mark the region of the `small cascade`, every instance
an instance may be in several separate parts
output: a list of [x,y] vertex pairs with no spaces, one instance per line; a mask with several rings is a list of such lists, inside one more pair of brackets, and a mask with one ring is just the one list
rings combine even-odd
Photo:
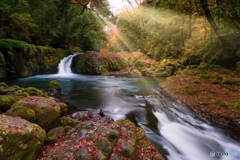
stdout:
[[60,62],[58,66],[58,74],[61,75],[72,74],[71,66],[74,55],[75,56],[77,55],[75,54],[71,55],[68,56],[63,58]]

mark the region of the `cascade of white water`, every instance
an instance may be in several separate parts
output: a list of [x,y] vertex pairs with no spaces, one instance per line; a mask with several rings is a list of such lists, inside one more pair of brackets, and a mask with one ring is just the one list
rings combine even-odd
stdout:
[[58,66],[58,74],[61,75],[72,74],[71,66],[73,57],[77,54],[72,54],[74,55],[70,55],[66,57],[61,60]]

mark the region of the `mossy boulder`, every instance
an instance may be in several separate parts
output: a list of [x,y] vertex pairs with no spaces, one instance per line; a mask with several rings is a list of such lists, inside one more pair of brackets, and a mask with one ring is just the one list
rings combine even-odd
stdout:
[[53,96],[61,93],[61,87],[60,83],[56,80],[50,80],[52,81],[48,82],[47,87],[47,91],[49,95]]
[[4,83],[4,82],[0,82],[0,88],[4,88],[9,86]]
[[168,76],[172,76],[176,70],[176,67],[174,65],[170,65],[165,67],[166,68],[166,72]]
[[34,110],[31,109],[26,107],[14,107],[16,108],[12,108],[7,111],[6,114],[7,115],[15,117],[20,117],[28,121],[33,123],[36,122],[36,116]]
[[25,92],[29,94],[31,96],[43,96],[44,94],[42,91],[34,87],[28,87],[24,89],[23,92]]
[[22,107],[24,107],[32,109],[35,113],[36,117],[36,123],[41,126],[41,127],[47,131],[60,125],[60,107],[58,103],[54,100],[49,98],[39,97],[33,96],[29,96],[31,97],[24,98],[19,101],[15,103],[11,106],[11,109]]
[[31,96],[26,92],[20,92],[22,91],[11,94],[10,95],[14,97],[16,101],[17,101],[26,97],[27,97]]
[[6,94],[10,92],[13,92],[17,90],[15,87],[11,87],[7,86],[8,87],[4,87],[0,88],[0,94],[3,94],[1,95]]
[[51,130],[47,133],[47,137],[46,142],[48,144],[52,144],[57,142],[58,140],[59,139],[66,135],[65,128],[61,126],[59,127],[57,127]]
[[9,95],[0,95],[0,111],[4,112],[8,110],[8,108],[9,110],[11,106],[14,102],[15,104],[15,100],[14,97],[13,97]]
[[73,127],[77,125],[79,122],[77,120],[70,117],[62,117],[61,120],[61,125],[64,126],[69,126]]
[[42,154],[43,146],[46,136],[46,134],[44,130],[39,126],[35,124],[29,122],[23,119],[18,118],[4,115],[0,115],[0,159],[3,160],[35,160]]
[[89,74],[94,75],[100,75],[106,73],[106,72],[119,71],[127,66],[127,61],[123,56],[123,55],[117,53],[103,52],[96,52],[90,51],[92,52],[87,52],[83,54],[80,54],[74,57],[73,60],[73,71],[77,73]]
[[60,83],[56,80],[51,80],[49,83],[48,81],[47,88],[54,88],[61,89],[61,87]]

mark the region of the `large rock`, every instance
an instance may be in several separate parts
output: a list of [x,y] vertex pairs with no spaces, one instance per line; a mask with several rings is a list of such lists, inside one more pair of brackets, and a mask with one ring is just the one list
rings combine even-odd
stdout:
[[15,117],[20,117],[33,123],[36,122],[36,117],[35,113],[32,109],[25,107],[15,107],[10,109],[4,114]]
[[3,160],[34,160],[38,158],[42,153],[44,141],[45,141],[46,135],[45,131],[39,126],[22,119],[14,117],[4,115],[0,115],[0,159]]
[[60,83],[56,80],[50,80],[52,81],[48,82],[47,87],[47,93],[52,96],[56,96],[61,94],[61,87]]
[[[56,143],[46,146],[43,155],[42,159],[83,159],[87,160],[96,159],[100,160],[115,159],[129,159],[133,160],[138,159],[156,159],[161,160],[162,157],[156,149],[151,145],[147,139],[145,132],[141,129],[137,127],[131,122],[127,120],[120,120],[113,123],[109,118],[101,117],[98,113],[90,111],[83,111],[85,112],[74,113],[72,116],[78,123],[71,129],[67,131],[65,137],[59,139]],[[63,128],[59,128],[53,132],[49,135],[61,135],[60,138],[64,133]],[[53,136],[53,139],[57,139]]]
[[36,123],[41,126],[41,127],[47,131],[48,131],[53,128],[59,126],[60,122],[60,107],[58,103],[54,100],[49,98],[39,97],[33,96],[29,96],[31,97],[24,98],[19,101],[15,103],[11,106],[11,109],[15,108],[24,107],[32,109],[35,113],[36,117]]
[[83,54],[80,54],[74,57],[73,60],[73,71],[77,73],[90,74],[95,75],[99,75],[103,74],[107,72],[118,71],[125,68],[127,64],[127,62],[123,55],[115,53],[105,52],[96,52],[90,51],[92,52],[87,52]]

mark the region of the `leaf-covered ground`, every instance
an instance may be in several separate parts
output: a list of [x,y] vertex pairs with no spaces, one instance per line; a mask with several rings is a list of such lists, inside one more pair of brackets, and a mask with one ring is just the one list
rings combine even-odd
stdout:
[[178,99],[184,104],[196,113],[200,113],[203,117],[207,118],[214,122],[231,125],[237,124],[238,126],[240,123],[240,75],[229,70],[220,68],[215,68],[210,70],[194,70],[188,71],[178,75],[170,77],[162,86],[172,93],[169,97]]

